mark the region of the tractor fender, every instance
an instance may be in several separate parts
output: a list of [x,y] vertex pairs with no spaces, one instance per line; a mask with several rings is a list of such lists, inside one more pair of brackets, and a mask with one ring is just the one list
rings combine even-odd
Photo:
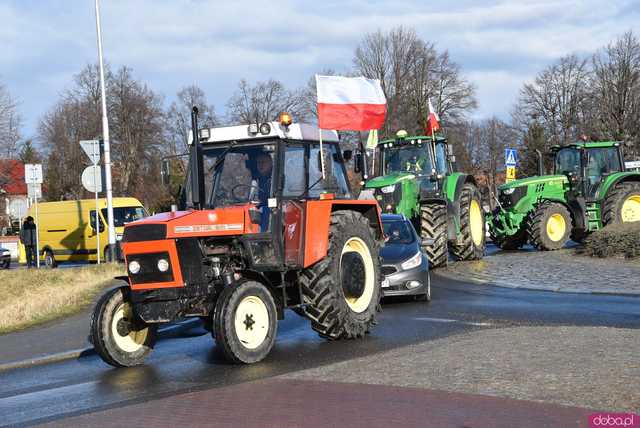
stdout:
[[622,173],[618,173],[614,175],[608,180],[604,182],[599,192],[598,197],[599,200],[604,200],[607,196],[610,190],[618,184],[624,182],[640,182],[640,173],[628,172],[624,172]]
[[376,238],[382,241],[383,235],[383,231],[380,214],[380,209],[376,200],[314,200],[307,202],[306,207],[304,231],[304,254],[303,267],[305,268],[319,261],[327,255],[330,220],[331,214],[336,211],[349,210],[360,212],[369,220],[370,225],[376,232]]

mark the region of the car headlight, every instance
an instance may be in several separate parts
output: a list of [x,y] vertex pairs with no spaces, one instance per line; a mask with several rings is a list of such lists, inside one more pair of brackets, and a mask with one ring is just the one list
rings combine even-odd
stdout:
[[514,188],[510,188],[502,190],[502,193],[505,195],[509,195],[513,193],[516,189],[515,186]]
[[157,263],[157,267],[160,272],[167,272],[169,268],[169,263],[168,261],[164,259],[160,259]]
[[395,191],[396,185],[394,184],[386,186],[385,186],[381,188],[381,192],[387,194],[387,193],[391,193]]
[[141,266],[140,266],[139,262],[134,260],[135,261],[131,261],[128,266],[129,272],[132,274],[137,274],[140,270]]
[[412,257],[401,264],[402,269],[407,270],[420,266],[420,265],[422,261],[422,254],[423,253],[419,252],[413,256]]

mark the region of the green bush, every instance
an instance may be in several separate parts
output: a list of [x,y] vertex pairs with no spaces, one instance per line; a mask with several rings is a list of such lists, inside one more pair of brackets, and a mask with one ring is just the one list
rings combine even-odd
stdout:
[[602,257],[623,256],[629,258],[640,257],[640,222],[634,222],[632,223],[626,223],[608,226],[591,234],[585,239],[584,244],[583,253],[591,256]]

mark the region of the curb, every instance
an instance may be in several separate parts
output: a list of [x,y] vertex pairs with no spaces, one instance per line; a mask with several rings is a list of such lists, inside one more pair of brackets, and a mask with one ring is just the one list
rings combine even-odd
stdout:
[[470,276],[458,276],[446,273],[434,271],[433,273],[452,280],[461,281],[468,281],[479,285],[492,286],[504,288],[537,291],[542,291],[558,293],[573,294],[611,295],[615,296],[634,297],[640,298],[640,291],[636,292],[630,292],[613,289],[589,290],[584,290],[572,288],[568,288],[536,286],[524,286],[517,284],[513,284],[505,281],[495,280],[488,280],[477,278]]
[[[85,347],[87,348],[78,349],[51,354],[40,357],[32,358],[24,360],[0,364],[0,373],[9,370],[31,367],[59,362],[72,359],[77,359],[96,355],[95,349],[92,347]],[[158,330],[159,334],[173,331],[185,327],[187,327],[200,320],[196,318],[191,318]]]

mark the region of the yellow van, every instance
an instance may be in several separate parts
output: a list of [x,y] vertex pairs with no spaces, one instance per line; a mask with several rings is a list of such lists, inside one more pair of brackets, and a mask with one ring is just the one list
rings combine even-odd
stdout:
[[[97,261],[97,235],[95,215],[96,207],[95,199],[48,202],[42,202],[38,204],[38,226],[41,261],[48,267],[55,267],[59,262],[74,261]],[[141,203],[136,198],[122,197],[113,198],[114,222],[117,240],[121,239],[125,223],[140,219],[148,215]],[[98,199],[101,256],[101,260],[105,260],[104,255],[108,242],[107,225],[107,203],[105,198]],[[36,220],[35,205],[31,205],[27,214]],[[25,264],[26,258],[24,248],[21,244],[20,262]]]

